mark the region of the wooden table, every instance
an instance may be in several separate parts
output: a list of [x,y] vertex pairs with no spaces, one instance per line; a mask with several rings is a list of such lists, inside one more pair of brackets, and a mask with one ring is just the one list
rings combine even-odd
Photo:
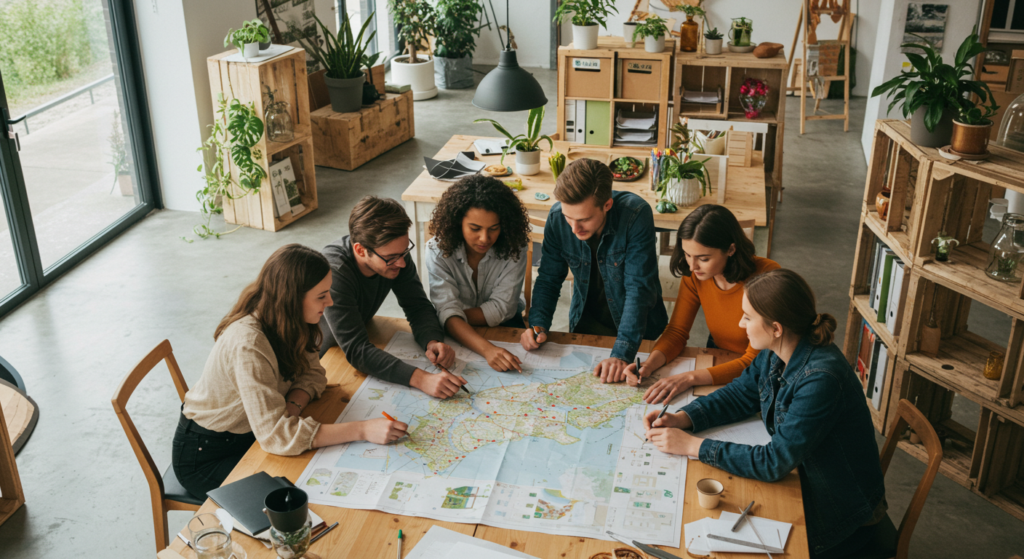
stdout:
[[[751,167],[728,167],[725,204],[740,221],[753,220],[756,226],[768,225],[765,191],[764,163],[756,157]],[[416,229],[417,265],[423,271],[422,251],[425,247],[424,224],[430,221],[433,208],[443,194],[453,183],[433,179],[425,169],[403,193],[402,198]],[[515,173],[503,180],[520,178],[525,188],[517,194],[531,215],[546,218],[555,200],[553,194],[555,183],[547,159],[549,151],[541,154],[540,173],[530,176],[520,176]],[[606,162],[620,156],[632,156],[643,160],[650,157],[650,148],[612,148],[578,145],[556,140],[554,150],[567,155],[567,163],[580,158],[595,158]],[[497,165],[501,155],[481,156],[472,143],[483,136],[454,135],[433,158],[440,160],[453,159],[461,151],[474,151],[478,160]],[[662,214],[654,211],[655,227],[676,230],[682,221],[697,207],[704,204],[717,204],[717,192],[711,192],[691,208],[680,207],[677,212]],[[633,182],[613,182],[613,190],[637,193],[649,202],[653,210],[658,200],[656,192],[651,191],[647,173],[640,180]],[[545,201],[537,200],[534,195],[539,192],[547,194],[550,198]],[[513,154],[505,158],[505,164],[515,169]]]
[[[433,525],[501,544],[541,559],[586,559],[596,553],[623,546],[618,542],[514,530],[474,524],[461,524],[367,510],[355,510],[313,504],[309,506],[328,523],[339,522],[339,526],[313,546],[311,551],[326,559],[393,559],[396,553],[394,545],[398,528],[406,535],[402,553],[407,555]],[[778,483],[768,483],[736,477],[692,459],[688,464],[684,505],[684,524],[709,516],[717,518],[723,510],[735,511],[753,500],[758,502],[755,514],[795,524],[786,548],[786,558],[808,558],[806,530],[799,479],[795,471]],[[334,422],[366,377],[350,365],[339,348],[334,347],[323,357],[322,363],[327,371],[329,386],[322,397],[308,406],[304,413],[324,422]],[[311,450],[296,457],[284,457],[265,453],[256,442],[227,479],[228,483],[260,471],[297,480],[315,453]],[[707,477],[718,479],[725,485],[722,503],[716,510],[704,510],[697,505],[696,481]],[[383,348],[397,331],[410,331],[405,319],[375,317],[368,328],[371,342]],[[552,342],[611,348],[615,338],[551,332]],[[276,555],[254,539],[236,534],[236,539],[245,547],[249,559],[273,559]],[[517,342],[521,330],[509,328],[480,328],[487,340]],[[723,350],[687,348],[684,353],[689,356],[711,355],[715,360],[730,359],[735,355]],[[196,556],[178,538],[169,547],[189,559]],[[692,557],[683,550],[661,546],[667,551],[684,558]],[[746,554],[714,553],[715,558],[744,558]],[[199,512],[212,512],[217,506],[208,499]],[[640,351],[649,352],[654,342],[645,341]]]

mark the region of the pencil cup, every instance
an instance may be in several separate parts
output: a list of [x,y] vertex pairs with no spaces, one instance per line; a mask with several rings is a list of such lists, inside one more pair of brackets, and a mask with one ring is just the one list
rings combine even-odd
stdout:
[[294,559],[301,558],[309,548],[311,532],[311,523],[308,513],[308,495],[300,489],[292,487],[287,487],[272,491],[265,499],[265,506],[264,510],[271,522],[270,538],[278,557],[286,559]]
[[707,509],[715,509],[719,504],[721,495],[724,491],[724,487],[722,483],[716,480],[710,478],[706,478],[697,482],[696,486],[698,491],[698,500],[701,507]]

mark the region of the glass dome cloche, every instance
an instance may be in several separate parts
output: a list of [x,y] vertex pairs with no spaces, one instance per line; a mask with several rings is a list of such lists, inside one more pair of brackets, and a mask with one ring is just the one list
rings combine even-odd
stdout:
[[1024,152],[1024,94],[1021,94],[1007,107],[1002,120],[997,138],[997,144],[1012,149],[1019,151]]

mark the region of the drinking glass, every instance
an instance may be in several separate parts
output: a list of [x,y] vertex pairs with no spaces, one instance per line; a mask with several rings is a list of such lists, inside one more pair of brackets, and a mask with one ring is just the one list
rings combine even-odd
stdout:
[[187,526],[192,544],[198,559],[233,559],[234,555],[231,536],[231,530],[222,523],[221,519],[214,514],[205,513],[196,515],[190,520]]

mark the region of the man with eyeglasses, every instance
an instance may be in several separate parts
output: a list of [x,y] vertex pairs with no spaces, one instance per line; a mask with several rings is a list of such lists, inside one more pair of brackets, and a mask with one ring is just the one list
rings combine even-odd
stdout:
[[332,267],[331,296],[335,304],[325,310],[321,323],[324,339],[321,350],[321,356],[335,343],[341,347],[350,363],[361,372],[391,382],[413,387],[438,398],[450,398],[466,383],[465,379],[440,369],[432,374],[408,364],[378,348],[369,341],[366,325],[374,316],[390,292],[394,293],[410,324],[414,337],[431,363],[447,369],[454,365],[455,354],[452,348],[444,343],[445,332],[438,319],[436,311],[426,295],[412,259],[406,258],[415,246],[409,239],[409,230],[412,224],[401,204],[393,199],[366,196],[355,205],[349,219],[349,234],[324,248],[323,252]]

